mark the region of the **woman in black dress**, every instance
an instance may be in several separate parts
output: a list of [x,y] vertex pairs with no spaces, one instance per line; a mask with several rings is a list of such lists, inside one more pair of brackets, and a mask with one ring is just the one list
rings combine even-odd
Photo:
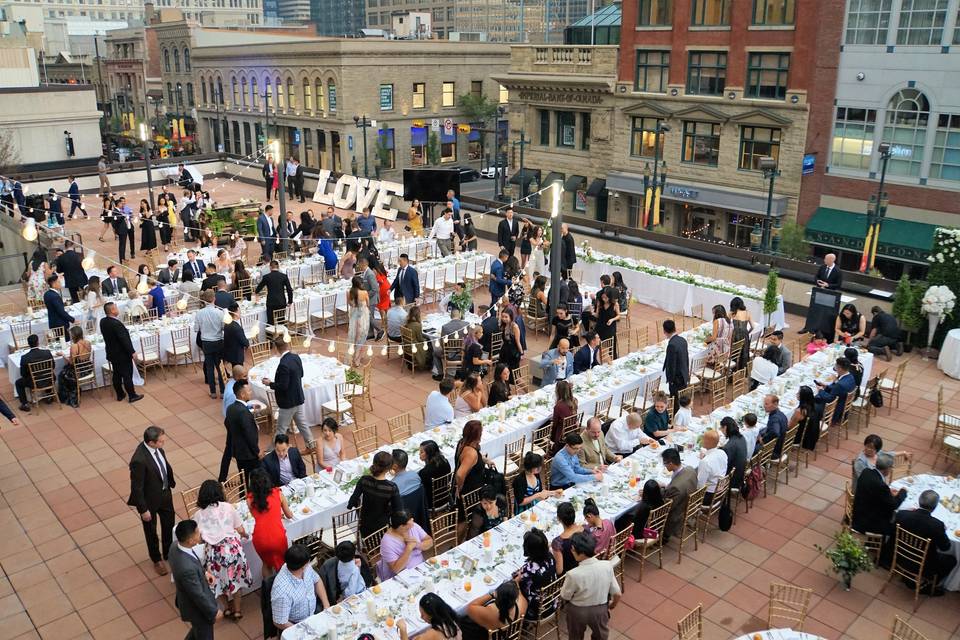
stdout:
[[522,219],[521,223],[520,238],[520,266],[522,270],[525,267],[530,258],[532,251],[532,246],[530,240],[530,233],[532,232],[533,226],[530,221],[526,219]]
[[[449,463],[434,440],[426,440],[420,444],[419,451],[420,460],[424,462],[424,467],[418,472],[424,491],[424,497],[428,508],[438,508],[442,505],[433,505],[433,479],[447,477],[451,471]],[[448,505],[441,506],[445,509]]]
[[499,330],[502,332],[503,340],[499,356],[499,362],[504,364],[509,368],[512,382],[512,371],[519,367],[523,352],[519,327],[515,321],[514,310],[508,307],[503,309],[500,315],[500,320]]
[[458,517],[461,521],[458,525],[458,535],[462,537],[467,525],[462,496],[476,490],[484,484],[483,472],[485,461],[479,447],[483,429],[480,420],[469,420],[464,425],[461,438],[455,449],[455,465],[453,478]]
[[140,250],[147,255],[152,255],[152,253],[157,247],[157,241],[155,223],[152,211],[147,201],[142,199],[140,203],[140,209],[139,211],[141,220],[140,224],[141,236]]
[[360,506],[359,529],[361,537],[367,536],[379,530],[387,525],[390,514],[403,508],[398,488],[393,482],[386,479],[386,475],[394,465],[391,454],[381,450],[374,456],[370,469],[370,473],[360,478],[348,502],[349,510]]
[[810,386],[804,385],[798,391],[797,398],[799,403],[788,424],[789,429],[799,424],[795,440],[805,449],[811,451],[815,450],[820,433],[820,415],[817,411],[814,392]]
[[866,320],[864,316],[858,312],[857,308],[851,303],[847,303],[842,308],[835,321],[835,342],[850,345],[855,345],[860,344],[864,338],[866,327]]
[[569,314],[568,309],[566,304],[560,303],[551,321],[554,330],[549,349],[555,349],[561,339],[567,339],[571,347],[575,348],[579,346],[579,339],[576,333],[577,325],[573,318]]
[[477,234],[471,214],[464,212],[462,215],[462,229],[464,236],[461,242],[464,251],[476,251],[478,247],[478,241]]
[[[620,312],[617,290],[613,287],[606,287],[598,293],[597,320],[596,331],[602,341],[616,337],[617,327],[617,323]],[[617,350],[615,342],[614,345],[614,357],[617,358]]]
[[501,402],[504,402],[510,399],[510,387],[509,380],[512,373],[505,363],[501,362],[496,365],[493,379],[488,397],[488,406],[491,407],[495,406]]

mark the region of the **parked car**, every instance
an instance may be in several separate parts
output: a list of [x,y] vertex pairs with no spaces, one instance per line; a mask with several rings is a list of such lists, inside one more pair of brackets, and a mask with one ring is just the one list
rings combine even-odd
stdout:
[[484,168],[480,170],[480,177],[487,179],[492,179],[509,171],[509,169],[503,166],[498,168],[491,165]]
[[456,167],[452,167],[452,169],[458,170],[460,175],[460,182],[470,182],[478,180],[480,176],[480,172],[470,167],[464,166],[460,166]]

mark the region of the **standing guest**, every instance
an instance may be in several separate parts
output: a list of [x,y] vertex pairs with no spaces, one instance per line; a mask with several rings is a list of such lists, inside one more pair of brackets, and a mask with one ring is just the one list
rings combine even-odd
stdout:
[[84,219],[90,218],[82,205],[79,190],[79,186],[76,182],[75,177],[71,175],[68,178],[69,187],[68,188],[68,198],[71,202],[71,206],[68,218],[73,219],[75,211],[80,210],[83,214]]
[[707,361],[716,364],[724,364],[729,357],[730,345],[732,333],[732,325],[727,315],[726,309],[721,305],[716,305],[712,308],[713,318],[711,327],[712,333],[703,340],[708,344]]
[[867,349],[876,356],[883,355],[888,362],[892,360],[891,347],[895,348],[897,356],[903,355],[903,344],[901,340],[901,331],[897,319],[892,315],[884,311],[878,306],[874,306],[871,310],[872,315],[871,326]]
[[157,247],[157,242],[156,225],[153,212],[149,203],[145,200],[141,200],[140,205],[140,222],[141,240],[140,249],[149,259],[152,264],[153,261],[152,256]]
[[229,309],[235,302],[234,296],[229,292],[226,280],[221,274],[217,277],[219,278],[215,288],[215,306],[224,310]]
[[48,192],[47,205],[48,226],[53,227],[63,227],[65,223],[61,200],[54,188],[50,188]]
[[262,469],[254,469],[249,475],[246,498],[250,512],[255,522],[252,543],[263,564],[263,574],[266,579],[275,574],[283,564],[283,558],[288,546],[286,533],[282,518],[293,520],[293,515],[285,497],[278,487],[274,486],[268,474]]
[[127,205],[125,197],[120,197],[117,202],[116,217],[114,224],[114,231],[118,238],[119,244],[118,248],[119,254],[119,263],[125,262],[126,246],[129,242],[130,250],[130,258],[135,260],[135,242],[133,222],[133,212],[131,207]]
[[484,485],[484,472],[485,458],[479,448],[483,430],[482,424],[479,420],[473,419],[465,423],[462,430],[462,435],[455,448],[454,462],[454,496],[459,516],[463,520],[458,526],[458,536],[462,536],[466,529],[466,515],[463,503],[463,496],[472,492]]
[[[168,560],[175,517],[171,491],[176,485],[172,468],[163,449],[165,442],[165,430],[155,426],[150,426],[144,431],[143,440],[135,450],[129,463],[131,488],[127,504],[136,508],[140,516],[149,555],[155,570],[160,575],[165,575],[169,572],[163,561]],[[158,539],[157,530],[158,518],[162,542]]]
[[166,285],[178,282],[181,280],[181,272],[178,266],[178,261],[175,259],[169,259],[167,265],[168,266],[159,270],[157,276],[159,283]]
[[381,541],[381,557],[377,570],[380,581],[388,580],[408,568],[414,568],[425,561],[424,552],[433,547],[433,539],[414,519],[409,510],[402,509],[391,514],[388,527]]
[[[371,317],[369,295],[364,286],[364,279],[360,275],[356,275],[351,278],[351,287],[347,294],[347,304],[349,324],[347,342],[355,348],[351,363],[357,366],[361,357],[361,347],[366,343],[371,325]],[[408,327],[413,313],[407,318]],[[419,313],[416,319],[419,325]],[[418,311],[418,307],[411,310]]]
[[262,457],[262,467],[269,475],[275,486],[280,487],[285,486],[295,479],[305,478],[307,475],[305,463],[301,454],[296,447],[290,447],[289,438],[286,434],[278,434],[274,439],[274,450]]
[[232,405],[228,407],[224,422],[227,432],[228,447],[232,450],[238,469],[244,473],[245,478],[249,484],[250,472],[260,467],[259,431],[253,415],[247,405],[252,396],[251,389],[248,382],[240,380],[236,382],[233,389],[236,399]]
[[606,442],[599,417],[594,416],[588,419],[586,428],[580,434],[584,444],[578,456],[582,466],[588,469],[596,469],[605,470],[607,465],[619,462],[623,457],[611,452]]
[[894,458],[888,454],[879,454],[874,468],[867,468],[860,475],[857,482],[852,509],[851,529],[861,533],[873,533],[891,536],[896,532],[893,522],[895,513],[907,496],[907,490],[902,488],[895,492],[889,486],[888,481]]
[[663,334],[668,340],[663,369],[665,380],[669,388],[670,395],[676,398],[681,390],[687,387],[690,380],[688,346],[687,341],[676,332],[675,322],[671,319],[666,319],[662,323]]
[[614,357],[617,357],[616,342],[617,323],[619,318],[621,309],[619,305],[617,291],[614,287],[611,286],[601,289],[597,296],[597,314],[596,331],[601,341],[614,339]]
[[230,237],[228,245],[228,257],[235,262],[246,259],[247,247],[243,236],[233,232]]
[[203,353],[203,365],[204,377],[209,389],[209,394],[212,399],[217,398],[217,384],[222,397],[224,386],[224,382],[219,365],[222,358],[223,344],[223,312],[214,305],[215,294],[212,290],[201,291],[201,300],[205,306],[195,314],[194,323],[194,330],[199,333],[200,346]]
[[401,295],[405,301],[411,304],[415,304],[420,297],[420,292],[419,275],[415,268],[410,265],[408,255],[404,253],[399,255],[397,273],[391,286],[390,290]]
[[763,403],[764,409],[767,414],[767,425],[761,431],[759,435],[760,440],[765,444],[773,440],[778,441],[774,448],[773,456],[776,460],[781,454],[784,442],[784,437],[788,428],[788,421],[785,414],[779,408],[779,397],[773,394],[767,394],[764,398]]
[[20,400],[20,410],[27,412],[31,411],[27,390],[35,388],[36,384],[31,373],[29,365],[44,362],[52,363],[54,359],[52,354],[48,349],[39,349],[39,337],[35,334],[30,334],[27,339],[28,351],[20,357],[20,376],[15,383],[15,391]]
[[173,231],[178,222],[175,204],[175,199],[172,195],[168,198],[162,194],[158,199],[157,225],[159,230],[160,240],[163,252],[168,252],[173,235]]
[[103,195],[111,192],[111,186],[107,176],[108,170],[105,156],[100,156],[98,160],[97,168],[100,185],[100,191]]
[[[238,381],[247,381],[247,370],[242,366],[234,366],[232,370],[232,378],[226,383],[223,398],[221,413],[225,419],[227,410],[236,402],[237,398],[234,392],[234,387]],[[230,462],[233,457],[232,438],[230,431],[227,429],[225,445],[222,454],[218,478],[221,483],[226,482],[230,468]]]
[[529,219],[523,218],[520,222],[520,268],[524,270],[531,256],[532,248],[529,235],[533,226]]
[[508,257],[514,255],[518,238],[520,235],[520,228],[519,223],[514,217],[514,212],[511,206],[504,211],[504,218],[499,222],[497,232],[497,241],[500,251],[505,251]]
[[645,423],[643,418],[638,412],[631,412],[618,418],[612,422],[605,436],[607,444],[611,451],[621,456],[628,456],[641,447],[655,441],[645,433]]
[[393,459],[390,453],[380,450],[374,455],[370,468],[370,474],[361,476],[347,504],[348,510],[360,506],[359,523],[359,530],[361,538],[372,534],[387,525],[389,514],[402,510],[402,503],[397,485],[385,478],[392,467]]
[[613,522],[609,519],[604,519],[600,517],[599,509],[593,498],[588,497],[585,501],[583,509],[583,514],[585,522],[584,532],[593,535],[596,542],[596,553],[601,556],[606,555],[610,549],[611,544],[616,535],[617,531]]
[[832,253],[824,255],[823,265],[819,268],[815,277],[815,282],[818,287],[834,290],[841,289],[843,276],[841,270],[836,265],[836,255]]
[[88,284],[88,278],[82,265],[82,258],[75,245],[71,240],[65,240],[64,245],[64,253],[57,259],[56,263],[58,272],[63,274],[64,278],[64,283],[70,294],[72,304],[80,301],[80,291]]
[[100,333],[104,341],[106,357],[112,368],[112,381],[117,401],[121,401],[126,397],[131,404],[140,400],[145,396],[136,393],[133,378],[134,363],[133,359],[136,353],[126,326],[118,318],[119,310],[116,304],[108,301],[104,306],[105,317],[100,320]]
[[741,297],[734,297],[730,303],[730,317],[733,326],[732,343],[736,343],[742,340],[742,346],[739,352],[731,353],[731,357],[736,360],[738,369],[745,367],[749,359],[749,353],[751,346],[751,341],[750,337],[754,327],[751,314],[746,308],[745,304]]
[[107,268],[107,278],[102,283],[102,291],[105,296],[116,296],[127,293],[129,289],[126,279],[119,275],[119,270],[117,266],[112,265]]
[[711,429],[704,432],[702,439],[702,450],[700,456],[700,461],[697,471],[697,489],[706,486],[707,490],[704,499],[704,504],[710,504],[717,487],[717,483],[727,474],[728,461],[725,451],[719,448],[719,433]]
[[422,238],[424,233],[423,224],[423,215],[421,209],[420,200],[414,199],[407,211],[408,223],[407,228],[415,238]]
[[262,277],[255,290],[258,295],[265,288],[267,289],[266,306],[267,324],[275,324],[276,312],[280,310],[285,310],[288,306],[293,304],[293,290],[287,274],[279,270],[279,262],[275,260],[270,260],[270,271]]
[[304,545],[295,544],[284,552],[284,564],[279,570],[273,582],[270,594],[271,611],[273,624],[278,630],[282,631],[312,616],[317,608],[318,597],[324,608],[330,608],[323,582],[312,566],[310,552]]
[[443,210],[442,217],[435,222],[428,238],[436,240],[438,248],[442,256],[450,255],[454,251],[453,238],[455,231],[454,223],[452,219],[452,210],[448,207]]
[[378,307],[380,300],[380,288],[377,278],[377,274],[370,265],[370,259],[365,256],[358,260],[359,270],[363,288],[367,294],[368,300],[367,304],[369,315],[368,329],[366,337],[375,341],[379,341],[384,335],[378,315],[372,311]]
[[43,299],[48,316],[48,324],[50,329],[62,328],[65,330],[74,322],[74,318],[66,310],[61,291],[60,277],[55,274],[47,278],[48,290],[43,294]]
[[525,616],[527,606],[527,602],[519,590],[517,583],[511,580],[500,584],[493,594],[483,594],[467,604],[466,615],[461,618],[460,623],[462,640],[487,640],[490,632],[507,626],[512,622]]
[[670,536],[680,534],[687,507],[689,495],[697,490],[698,480],[698,472],[694,468],[683,466],[679,452],[673,448],[666,448],[661,455],[665,468],[671,475],[671,479],[663,494],[664,500],[672,500],[670,511],[664,529],[663,543],[666,544]]
[[294,159],[291,155],[286,162],[284,175],[286,179],[286,186],[287,192],[292,202],[296,197],[296,184],[295,180],[296,166],[294,163]]
[[562,277],[565,273],[568,279],[571,272],[577,261],[575,242],[572,234],[569,229],[569,227],[566,223],[562,223],[561,228],[561,241],[562,245],[561,252],[561,261]]
[[439,382],[438,390],[431,391],[426,400],[424,412],[424,426],[428,429],[452,422],[454,418],[454,410],[449,399],[449,395],[454,389],[453,379],[445,378]]
[[553,609],[546,609],[541,611],[541,591],[556,579],[556,563],[549,548],[549,544],[543,531],[536,527],[525,533],[523,539],[523,545],[524,563],[514,575],[523,596],[528,601],[528,608],[525,616],[526,620],[534,621],[541,617],[545,617],[552,613]]
[[261,172],[264,180],[266,200],[268,203],[271,199],[272,191],[273,191],[277,176],[277,167],[272,155],[268,154],[262,168]]
[[464,251],[476,251],[478,247],[478,242],[476,228],[471,214],[467,212],[463,212],[462,217],[462,230],[461,245]]
[[373,237],[377,230],[377,225],[376,218],[372,216],[370,206],[364,208],[360,215],[356,219],[357,226],[361,233],[361,237],[368,238]]
[[102,200],[102,205],[100,219],[103,224],[101,231],[98,237],[98,241],[103,242],[105,233],[109,230],[116,235],[113,231],[113,225],[116,215],[114,201],[110,194],[105,194]]
[[249,345],[249,340],[240,321],[240,315],[239,306],[235,301],[227,307],[233,321],[223,327],[223,337],[222,360],[232,366],[243,365],[245,358],[245,352]]
[[193,280],[198,280],[204,277],[206,273],[206,266],[202,259],[197,258],[197,252],[193,249],[187,250],[187,259],[183,267],[183,276],[184,280],[188,273],[192,276]]
[[[190,624],[190,630],[187,636],[187,640],[214,640],[213,626],[224,616],[209,585],[211,574],[205,570],[193,548],[203,541],[196,521],[188,519],[177,523],[175,532],[177,541],[169,546],[166,550],[169,555],[176,595],[175,603],[180,613],[181,620]],[[173,527],[172,518],[169,526]]]
[[[930,549],[923,567],[909,566],[903,568],[910,570],[920,569],[920,573],[929,580],[939,580],[940,584],[933,583],[925,592],[937,597],[944,594],[943,582],[953,571],[957,564],[957,559],[952,552],[952,545],[946,533],[944,522],[931,514],[940,505],[940,495],[934,490],[924,490],[918,498],[918,508],[913,510],[907,509],[899,510],[896,515],[894,524],[913,534],[931,541]],[[892,547],[887,555],[892,555]]]
[[739,490],[742,486],[748,460],[747,455],[747,444],[745,438],[740,432],[739,424],[733,418],[726,416],[720,422],[720,432],[727,438],[727,442],[723,445],[722,450],[727,454],[727,473],[733,472],[730,488]]
[[577,352],[574,357],[574,373],[577,374],[604,363],[603,355],[600,348],[601,341],[599,336],[596,332],[590,331],[584,337],[584,343]]
[[[440,450],[436,442],[432,440],[424,440],[419,447],[419,458],[425,465],[417,472],[424,490],[425,502],[429,508],[436,510],[440,505],[433,505],[433,490],[434,480],[440,478],[447,479],[451,472],[450,464]],[[442,505],[444,509],[448,505]],[[445,483],[449,485],[449,480]]]
[[553,331],[550,345],[550,349],[556,348],[560,340],[567,339],[569,346],[579,346],[578,327],[579,323],[570,314],[567,304],[563,303],[559,303],[555,312],[551,320],[551,324]]
[[331,469],[340,463],[343,446],[343,436],[339,432],[339,426],[335,419],[329,416],[323,419],[321,426],[321,461],[325,468]]
[[289,351],[289,344],[282,337],[278,337],[273,343],[281,356],[272,382],[267,376],[262,379],[262,384],[274,390],[278,409],[275,435],[287,432],[292,421],[295,423],[299,432],[303,435],[308,451],[313,450],[316,445],[312,431],[305,418],[304,406],[305,400],[302,380],[304,373],[302,361],[299,355]]
[[261,247],[261,262],[268,262],[272,260],[272,256],[274,251],[277,233],[277,228],[272,216],[273,206],[268,204],[264,208],[258,217],[256,228],[257,226],[258,241]]
[[464,340],[464,352],[461,371],[457,374],[457,378],[471,374],[475,374],[483,378],[486,374],[487,368],[493,365],[493,360],[489,357],[485,357],[484,348],[485,329],[481,323],[472,327],[469,331],[467,336]]
[[554,455],[564,447],[564,425],[567,420],[578,413],[578,402],[573,394],[572,385],[566,380],[559,380],[555,386],[555,396],[556,400],[552,417],[551,440],[553,444],[550,454]]
[[523,342],[520,329],[515,319],[516,315],[513,309],[507,307],[500,314],[500,322],[499,329],[504,337],[500,351],[499,362],[508,366],[510,371],[511,380],[512,382],[512,372],[519,367],[522,358],[524,354]]
[[94,327],[94,332],[96,329],[97,319],[102,312],[104,303],[101,286],[100,278],[96,276],[91,276],[87,285],[84,289],[84,297],[86,313],[84,322]]
[[597,470],[592,471],[585,468],[579,462],[578,455],[583,445],[582,437],[575,433],[571,433],[564,437],[565,446],[554,456],[551,468],[551,488],[564,489],[583,482],[602,481],[603,476],[601,471]]
[[346,249],[344,253],[340,258],[339,263],[339,276],[344,279],[352,279],[355,274],[355,267],[357,260],[357,254],[360,249],[358,244],[352,240],[346,241]]
[[299,159],[295,158],[293,159],[294,171],[293,177],[294,177],[295,194],[299,199],[300,204],[305,202],[304,191],[304,177],[303,168],[300,163]]
[[505,250],[501,249],[496,260],[491,263],[488,287],[491,295],[490,309],[495,309],[498,303],[507,291],[507,287],[511,285],[511,279],[506,272],[506,262],[509,257],[509,253]]
[[235,619],[242,619],[240,593],[254,585],[240,539],[247,537],[240,515],[232,504],[226,500],[221,482],[213,480],[207,480],[202,483],[198,493],[197,502],[198,511],[193,514],[206,547],[205,569],[214,579],[211,585],[215,598],[225,598],[224,616]]
[[596,559],[597,545],[594,539],[586,533],[574,535],[572,542],[572,552],[578,563],[577,567],[567,572],[560,593],[560,598],[566,601],[567,623],[568,636],[570,640],[580,640],[584,638],[586,629],[590,628],[592,640],[606,640],[609,636],[608,626],[611,612],[618,604],[621,594],[621,590],[610,561]]

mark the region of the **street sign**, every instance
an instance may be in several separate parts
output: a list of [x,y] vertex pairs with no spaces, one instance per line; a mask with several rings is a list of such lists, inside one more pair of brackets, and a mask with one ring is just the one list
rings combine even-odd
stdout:
[[456,126],[459,133],[463,133],[468,134],[471,132],[471,126],[468,124],[460,124]]
[[444,135],[452,135],[454,131],[454,124],[451,118],[447,117],[449,118],[444,119],[443,125],[444,129]]
[[299,129],[295,129],[294,132],[294,144],[298,145],[301,144],[301,132]]
[[802,175],[812,175],[815,171],[815,160],[816,156],[812,154],[807,154],[803,156],[802,167]]
[[441,127],[441,124],[440,120],[435,118],[436,119],[432,119],[431,124],[431,130],[434,132],[439,132]]

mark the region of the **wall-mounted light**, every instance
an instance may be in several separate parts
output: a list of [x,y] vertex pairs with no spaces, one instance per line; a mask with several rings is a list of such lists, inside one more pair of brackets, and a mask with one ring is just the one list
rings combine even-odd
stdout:
[[798,95],[795,95],[791,96],[790,100],[792,104],[797,104],[799,101],[799,97]]
[[732,100],[736,99],[736,92],[732,91],[730,91],[727,95],[728,99]]
[[679,92],[677,88],[672,88],[670,91],[671,96],[677,97],[675,96],[677,96]]
[[858,81],[862,81],[866,78],[865,73],[861,72],[859,72],[858,74],[857,72],[856,78]]

